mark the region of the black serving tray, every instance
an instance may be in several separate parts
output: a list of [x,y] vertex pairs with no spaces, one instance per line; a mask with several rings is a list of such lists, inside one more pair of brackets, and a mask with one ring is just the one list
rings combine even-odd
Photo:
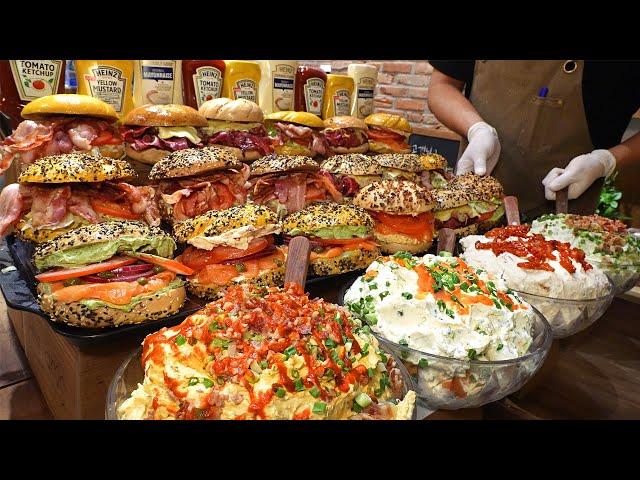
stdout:
[[[0,272],[0,288],[8,307],[18,310],[25,311],[38,315],[46,319],[54,331],[78,346],[116,340],[125,336],[134,334],[141,335],[156,331],[163,327],[176,325],[189,315],[202,308],[206,301],[189,295],[181,311],[174,315],[158,320],[137,324],[103,328],[92,328],[78,327],[54,321],[41,310],[37,302],[36,283],[35,276],[36,270],[31,262],[34,246],[12,235],[0,241],[0,267],[4,272]],[[13,265],[16,269],[3,270]]]

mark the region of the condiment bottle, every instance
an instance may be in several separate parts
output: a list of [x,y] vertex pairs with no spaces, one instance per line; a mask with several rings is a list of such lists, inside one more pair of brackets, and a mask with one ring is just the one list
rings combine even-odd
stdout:
[[319,116],[322,115],[324,94],[327,78],[327,74],[321,69],[310,66],[299,66],[296,73],[295,84],[295,100],[294,107],[295,111],[304,111],[315,114]]
[[355,86],[354,93],[352,97],[351,108],[351,115],[363,119],[373,113],[374,99],[374,92],[377,81],[377,67],[369,64],[349,64],[347,71],[348,75],[353,78]]
[[293,110],[294,106],[295,80],[298,62],[289,60],[264,60],[260,62],[261,67],[260,96],[260,106],[265,114],[281,111],[288,111]]
[[221,97],[223,81],[226,66],[224,60],[182,60],[183,98],[183,103],[197,109],[206,101]]
[[46,95],[64,93],[65,84],[64,80],[66,60],[2,60],[0,64],[0,111],[8,118],[11,129],[15,129],[22,120],[20,114],[24,106],[31,101]]
[[259,96],[258,92],[261,75],[260,65],[256,62],[252,61],[225,61],[226,68],[223,85],[223,97],[234,99],[245,99],[259,104]]
[[351,99],[354,89],[354,79],[346,75],[328,74],[325,89],[322,113],[322,118],[325,119],[335,116],[349,115],[351,107]]
[[134,60],[134,106],[136,107],[148,104],[182,104],[182,83],[181,60]]
[[133,107],[133,95],[132,84],[134,64],[133,60],[76,60],[76,75],[78,86],[78,94],[89,95],[104,101],[113,106],[121,120]]

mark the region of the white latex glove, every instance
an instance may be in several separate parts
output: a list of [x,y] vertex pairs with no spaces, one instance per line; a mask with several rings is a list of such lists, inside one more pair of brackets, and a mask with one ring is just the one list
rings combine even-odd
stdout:
[[609,150],[599,149],[587,154],[580,155],[571,160],[565,168],[553,168],[542,181],[545,188],[545,196],[547,200],[555,200],[557,191],[569,186],[568,195],[568,199],[574,199],[579,197],[583,193],[592,185],[594,181],[601,177],[608,177],[615,170],[616,164],[616,160],[613,154]]
[[492,172],[496,165],[501,151],[501,147],[496,130],[485,122],[478,122],[471,126],[467,132],[468,145],[456,165],[456,175],[461,175],[465,173],[473,171],[476,175],[488,175]]

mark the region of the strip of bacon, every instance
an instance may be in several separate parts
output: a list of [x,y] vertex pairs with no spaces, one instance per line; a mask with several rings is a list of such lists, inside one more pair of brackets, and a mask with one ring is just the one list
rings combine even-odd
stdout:
[[16,183],[6,186],[0,193],[0,236],[6,235],[8,228],[19,220],[21,214],[23,209],[23,196],[21,193],[20,185]]

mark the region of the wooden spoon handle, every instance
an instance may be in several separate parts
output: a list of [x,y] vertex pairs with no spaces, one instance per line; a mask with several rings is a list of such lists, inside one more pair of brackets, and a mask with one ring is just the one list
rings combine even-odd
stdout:
[[520,216],[517,197],[513,196],[505,196],[503,199],[504,207],[508,225],[520,225]]
[[296,236],[289,243],[286,263],[285,280],[285,284],[291,282],[297,283],[303,287],[305,286],[310,254],[310,244],[308,238],[301,236]]
[[453,254],[455,247],[455,242],[456,236],[454,230],[447,228],[441,228],[438,233],[438,239],[437,252],[439,255],[441,251],[446,251]]
[[556,192],[556,213],[564,213],[564,214],[568,213],[568,187],[565,188]]

